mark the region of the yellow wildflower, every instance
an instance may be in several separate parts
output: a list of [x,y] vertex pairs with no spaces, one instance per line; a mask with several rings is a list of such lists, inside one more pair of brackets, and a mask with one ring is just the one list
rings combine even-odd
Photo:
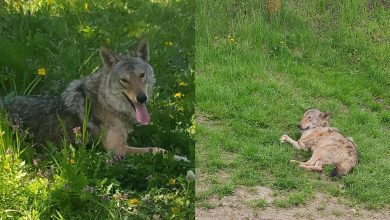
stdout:
[[196,126],[194,123],[193,125],[189,127],[187,131],[188,131],[189,134],[194,135],[196,132]]
[[45,76],[46,74],[46,69],[44,68],[39,68],[38,71],[38,75],[41,76]]
[[165,41],[164,44],[165,46],[170,47],[174,45],[174,42],[170,41]]
[[74,159],[70,159],[69,162],[69,164],[75,164],[75,160]]
[[128,202],[127,202],[129,206],[137,206],[139,204],[139,200],[135,198],[131,198],[133,199],[128,200]]
[[89,9],[89,5],[86,1],[86,3],[84,3],[84,9],[87,10]]
[[229,42],[232,43],[236,42],[235,41],[235,38],[233,36],[229,35],[227,37]]
[[174,208],[171,208],[172,213],[174,214],[178,214],[180,211],[181,210],[177,207],[172,207]]
[[172,178],[170,179],[169,180],[169,184],[171,185],[175,185],[176,183],[176,179]]
[[7,163],[6,162],[3,166],[3,168],[5,171],[9,171],[11,168],[9,164]]
[[182,98],[183,96],[183,94],[179,92],[175,94],[174,97],[175,98]]
[[183,87],[187,87],[188,85],[188,84],[182,81],[182,82],[179,83],[179,86]]
[[176,110],[179,112],[184,112],[184,108],[182,107],[180,107]]

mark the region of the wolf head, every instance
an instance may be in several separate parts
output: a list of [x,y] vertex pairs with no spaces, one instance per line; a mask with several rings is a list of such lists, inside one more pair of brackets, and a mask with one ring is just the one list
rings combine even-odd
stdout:
[[321,112],[320,110],[314,109],[308,109],[304,114],[302,119],[298,125],[297,125],[300,130],[302,131],[318,127],[329,127],[330,125],[329,118],[330,120],[330,114],[326,112]]
[[135,112],[136,120],[143,125],[150,123],[150,117],[145,104],[151,98],[153,86],[155,81],[153,69],[149,64],[149,46],[147,40],[142,40],[138,43],[138,47],[135,52],[135,55],[119,56],[110,51],[103,46],[100,50],[100,56],[104,65],[104,70],[103,72],[108,74],[108,76],[104,86],[106,95],[110,99],[112,107],[121,112]]

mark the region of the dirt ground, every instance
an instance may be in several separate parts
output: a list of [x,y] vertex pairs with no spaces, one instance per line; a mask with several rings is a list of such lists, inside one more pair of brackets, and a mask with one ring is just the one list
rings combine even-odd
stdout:
[[[207,201],[215,208],[209,209],[204,209],[197,206],[196,213],[196,220],[211,220],[215,219],[230,220],[242,219],[277,220],[300,219],[349,219],[353,220],[358,219],[364,220],[369,219],[390,219],[390,210],[384,211],[372,211],[361,208],[351,208],[339,203],[336,198],[318,193],[310,203],[301,206],[290,208],[276,208],[272,206],[273,197],[272,196],[272,190],[266,187],[259,186],[251,189],[241,187],[235,190],[234,194],[221,199],[213,198]],[[255,208],[251,207],[250,202],[259,199],[264,199],[269,205],[265,208]]]

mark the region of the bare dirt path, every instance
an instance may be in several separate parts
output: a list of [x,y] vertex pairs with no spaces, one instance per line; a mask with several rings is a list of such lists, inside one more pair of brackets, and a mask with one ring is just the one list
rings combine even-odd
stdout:
[[[272,190],[266,187],[259,186],[251,189],[242,187],[236,189],[234,194],[220,199],[214,198],[209,199],[208,202],[216,208],[208,209],[197,207],[196,212],[196,219],[203,220],[222,219],[222,220],[251,219],[275,220],[300,219],[349,219],[353,220],[358,219],[364,220],[369,219],[390,219],[390,210],[373,211],[362,208],[351,208],[338,202],[337,198],[318,193],[308,204],[291,208],[276,208],[271,204],[273,200]],[[257,199],[264,199],[269,205],[265,208],[253,208],[249,203]]]

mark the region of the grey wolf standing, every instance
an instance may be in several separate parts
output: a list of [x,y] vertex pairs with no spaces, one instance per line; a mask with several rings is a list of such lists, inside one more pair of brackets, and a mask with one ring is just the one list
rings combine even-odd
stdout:
[[64,132],[74,139],[72,128],[80,127],[83,123],[86,112],[86,101],[90,102],[90,111],[87,126],[88,130],[94,135],[103,134],[103,144],[106,151],[111,151],[120,156],[127,154],[153,152],[164,152],[162,148],[143,148],[131,147],[127,146],[128,133],[133,132],[133,125],[137,123],[145,125],[151,121],[146,105],[152,94],[152,89],[155,82],[153,69],[149,63],[149,46],[146,40],[140,40],[134,55],[118,56],[104,47],[100,48],[100,56],[104,66],[96,72],[84,78],[72,81],[62,94],[58,96],[17,96],[3,102],[4,106],[12,117],[13,121],[30,132],[34,141],[41,144],[51,141],[59,144]]
[[302,134],[301,138],[297,141],[290,138],[287,134],[283,135],[279,140],[283,143],[288,143],[297,149],[309,150],[313,151],[312,157],[306,162],[301,162],[299,166],[307,170],[318,171],[322,171],[324,165],[329,164],[335,165],[335,169],[331,176],[348,174],[358,162],[358,156],[355,143],[353,142],[352,138],[343,136],[336,128],[330,127],[330,114],[316,109],[310,109],[304,113],[304,116],[298,126]]

